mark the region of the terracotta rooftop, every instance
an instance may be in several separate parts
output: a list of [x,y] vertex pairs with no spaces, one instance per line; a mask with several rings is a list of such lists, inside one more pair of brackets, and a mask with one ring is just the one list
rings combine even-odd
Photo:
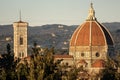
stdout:
[[86,64],[88,63],[83,59],[81,60],[77,63]]
[[105,67],[105,61],[103,60],[96,60],[92,65],[92,67],[96,68],[100,68]]
[[54,58],[73,58],[73,56],[69,55],[54,55]]

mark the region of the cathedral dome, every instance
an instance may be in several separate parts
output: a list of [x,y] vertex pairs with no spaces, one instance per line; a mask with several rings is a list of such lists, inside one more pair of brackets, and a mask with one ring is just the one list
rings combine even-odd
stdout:
[[92,3],[89,11],[89,14],[86,21],[76,29],[72,36],[70,43],[70,46],[102,46],[109,45],[113,45],[113,41],[109,31],[101,24],[96,20],[95,16],[95,12],[93,8]]
[[113,41],[111,36],[108,30],[101,24],[95,20],[91,20],[93,21],[86,21],[76,29],[72,36],[70,44],[70,46],[91,46],[89,45],[96,46],[102,46],[109,45],[113,45]]
[[104,68],[105,64],[104,62],[107,61],[107,57],[109,56],[110,57],[114,56],[114,44],[113,39],[110,33],[107,28],[97,21],[96,17],[95,16],[95,12],[93,8],[93,4],[91,3],[88,16],[85,22],[76,29],[73,34],[70,41],[69,51],[69,55],[72,55],[76,64],[77,64],[77,67],[83,66],[84,67],[91,70],[92,67],[92,69],[96,69],[96,70],[92,70],[93,72],[95,71],[95,74],[98,70],[99,73],[99,69]]

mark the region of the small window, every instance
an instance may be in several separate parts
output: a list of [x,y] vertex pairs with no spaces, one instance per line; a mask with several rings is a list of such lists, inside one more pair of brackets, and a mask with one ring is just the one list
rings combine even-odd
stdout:
[[100,55],[97,51],[96,56],[97,57],[101,56]]
[[84,53],[81,53],[81,56],[84,57]]
[[20,45],[23,45],[23,39],[24,38],[20,37]]
[[24,57],[24,53],[22,52],[20,52],[19,55],[19,57],[22,57],[20,58]]
[[21,53],[19,53],[19,57],[21,57]]
[[24,57],[24,53],[22,51],[21,56],[22,57]]

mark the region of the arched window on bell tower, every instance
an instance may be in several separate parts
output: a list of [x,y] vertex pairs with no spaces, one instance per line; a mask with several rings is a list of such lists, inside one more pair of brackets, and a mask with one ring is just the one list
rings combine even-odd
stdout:
[[23,37],[20,37],[20,45],[23,45]]
[[19,55],[20,58],[24,57],[24,52],[20,52]]

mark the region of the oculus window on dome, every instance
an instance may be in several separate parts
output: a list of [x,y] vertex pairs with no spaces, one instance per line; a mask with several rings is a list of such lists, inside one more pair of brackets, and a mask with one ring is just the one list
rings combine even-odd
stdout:
[[81,53],[81,56],[84,57],[84,53]]
[[95,57],[97,57],[101,56],[100,55],[97,51],[95,55],[97,56]]

